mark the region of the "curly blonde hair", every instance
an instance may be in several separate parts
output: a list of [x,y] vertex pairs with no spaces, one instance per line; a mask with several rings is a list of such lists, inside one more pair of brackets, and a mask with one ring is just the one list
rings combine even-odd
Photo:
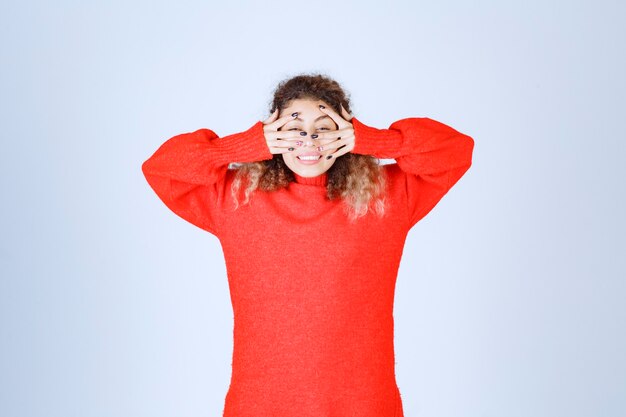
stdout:
[[[381,218],[385,212],[385,192],[386,181],[385,172],[378,158],[368,155],[356,154],[349,152],[337,158],[328,170],[327,197],[331,200],[339,198],[343,199],[345,212],[351,222],[364,215],[370,210],[370,205],[374,205],[374,210]],[[316,73],[312,74],[301,74],[280,82],[274,90],[274,96],[270,103],[270,115],[277,109],[282,110],[294,99],[303,99],[322,100],[330,105],[337,113],[341,115],[341,104],[351,114],[349,97],[337,82],[326,75]],[[232,196],[235,201],[236,209],[239,205],[238,196],[241,187],[245,182],[244,197],[244,204],[248,204],[252,191],[259,190],[270,192],[285,188],[295,180],[293,172],[285,163],[281,154],[275,154],[271,160],[236,164],[236,173],[231,189]]]

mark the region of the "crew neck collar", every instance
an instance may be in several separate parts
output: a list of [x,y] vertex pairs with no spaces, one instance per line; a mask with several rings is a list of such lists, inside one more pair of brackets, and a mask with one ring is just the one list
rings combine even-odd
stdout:
[[299,175],[294,171],[293,173],[295,178],[295,182],[301,184],[321,186],[326,186],[327,183],[328,173],[326,172],[314,177],[304,177]]

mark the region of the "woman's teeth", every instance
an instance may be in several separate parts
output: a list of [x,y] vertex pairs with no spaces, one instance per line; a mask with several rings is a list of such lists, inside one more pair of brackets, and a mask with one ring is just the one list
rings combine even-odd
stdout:
[[298,156],[299,159],[304,160],[309,160],[309,161],[313,160],[317,160],[321,158],[321,155],[317,155],[319,156]]

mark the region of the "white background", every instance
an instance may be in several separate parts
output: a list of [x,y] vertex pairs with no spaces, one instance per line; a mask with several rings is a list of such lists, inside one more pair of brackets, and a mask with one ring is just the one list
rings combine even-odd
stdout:
[[[171,213],[150,189],[141,172],[141,164],[170,136],[204,127],[223,135],[245,130],[268,115],[271,93],[278,81],[302,72],[320,71],[336,79],[351,95],[354,116],[380,129],[404,117],[431,117],[475,138],[473,165],[440,204],[409,233],[398,278],[395,309],[397,378],[407,417],[543,417],[622,416],[626,414],[625,201],[625,7],[621,1],[313,2],[120,2],[5,2],[0,9],[1,78],[0,229],[0,415],[55,417],[220,416],[230,376],[232,340],[232,313],[220,241]],[[298,258],[297,244],[276,249]]]

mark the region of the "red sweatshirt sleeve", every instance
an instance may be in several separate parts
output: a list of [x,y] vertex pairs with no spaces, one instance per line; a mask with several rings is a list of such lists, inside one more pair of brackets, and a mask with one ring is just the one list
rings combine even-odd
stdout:
[[422,218],[431,211],[434,207],[471,166],[474,141],[470,136],[463,134],[444,124],[429,118],[407,118],[396,121],[387,129],[379,129],[365,125],[353,117],[351,121],[355,132],[355,146],[352,153],[371,155],[383,159],[395,159],[405,178],[406,198],[409,228],[413,227]]
[[161,145],[152,156],[142,164],[142,171],[149,184],[166,206],[185,220],[217,236],[219,232],[219,209],[225,194],[224,183],[229,163],[234,162],[251,162],[272,159],[273,155],[270,151],[263,132],[263,123],[259,121],[246,131],[219,138],[212,130],[202,128],[193,132],[180,134],[171,138]]

